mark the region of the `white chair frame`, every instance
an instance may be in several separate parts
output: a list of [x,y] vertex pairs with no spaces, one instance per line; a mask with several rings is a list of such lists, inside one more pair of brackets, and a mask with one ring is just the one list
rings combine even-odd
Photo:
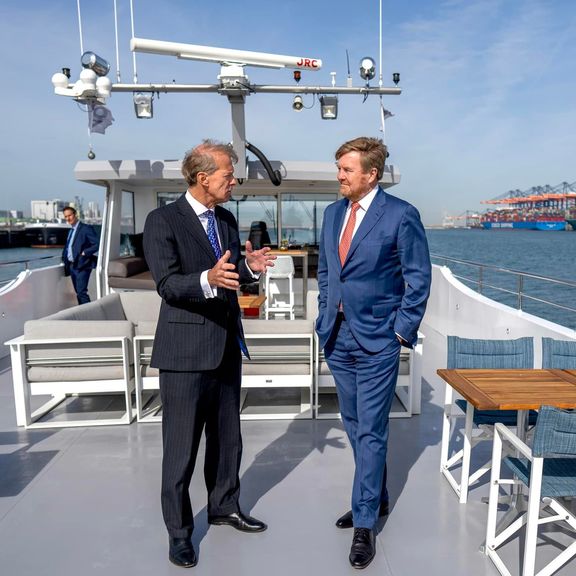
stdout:
[[[26,339],[22,336],[5,343],[10,347],[17,425],[27,428],[57,428],[130,424],[133,418],[131,394],[133,387],[133,381],[130,376],[130,354],[129,339],[125,337],[99,337],[47,339]],[[117,343],[119,351],[112,359],[122,363],[123,371],[123,379],[70,381],[60,382],[29,382],[27,375],[28,366],[26,350],[28,346],[56,344],[77,344],[78,342],[87,343]],[[118,392],[124,393],[126,411],[120,418],[58,421],[38,421],[45,415],[71,395],[94,394],[103,394]],[[31,399],[32,395],[49,395],[53,397],[33,412],[31,408]]]
[[[498,552],[498,548],[507,541],[526,524],[526,529],[523,556],[523,565],[522,576],[535,576],[535,565],[537,545],[538,526],[554,522],[565,521],[576,532],[576,517],[557,500],[549,497],[540,498],[544,458],[533,456],[530,448],[508,428],[499,422],[494,428],[494,436],[490,490],[485,552],[503,576],[512,576]],[[504,486],[525,486],[520,480],[500,478],[501,464],[505,443],[510,445],[521,456],[531,461],[531,472],[527,511],[521,512],[519,517],[498,533],[497,516],[499,497],[499,487]],[[549,576],[555,572],[576,554],[576,540],[538,572],[536,576]],[[541,518],[539,513],[546,508],[554,513]]]

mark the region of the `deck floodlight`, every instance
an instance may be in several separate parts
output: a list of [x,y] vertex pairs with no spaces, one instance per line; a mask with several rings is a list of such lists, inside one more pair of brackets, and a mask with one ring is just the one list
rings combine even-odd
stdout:
[[298,95],[294,96],[294,97],[292,106],[293,110],[298,112],[302,110],[304,106],[302,96]]
[[133,92],[133,99],[135,111],[137,118],[142,119],[151,119],[153,116],[153,93],[145,92]]
[[375,62],[372,58],[368,57],[363,57],[360,63],[360,75],[363,80],[369,81],[375,77]]
[[322,119],[329,119],[334,120],[337,118],[338,110],[338,99],[336,95],[325,95],[320,97],[320,101],[321,115]]
[[83,68],[92,70],[97,76],[106,76],[110,69],[110,64],[103,58],[92,52],[88,51],[82,54],[81,59],[81,64]]

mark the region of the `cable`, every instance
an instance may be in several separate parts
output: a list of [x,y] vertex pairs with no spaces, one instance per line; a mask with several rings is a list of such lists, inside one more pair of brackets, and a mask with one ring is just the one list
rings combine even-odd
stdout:
[[77,0],[78,23],[79,27],[80,43],[80,51],[81,55],[84,53],[83,44],[82,19],[81,18],[80,0]]
[[[134,25],[134,17],[133,0],[130,0],[131,27],[132,38],[133,40],[135,36]],[[133,52],[133,81],[136,85],[138,82],[136,63],[136,54],[137,53]]]
[[114,0],[114,13],[115,33],[116,55],[116,68],[117,66],[116,77],[118,83],[122,82],[121,81],[120,68],[119,51],[118,30],[117,1],[118,0]]
[[267,172],[272,184],[279,187],[282,181],[282,176],[279,170],[273,170],[270,163],[266,157],[257,147],[253,145],[248,142],[245,142],[246,149],[256,155],[259,159]]

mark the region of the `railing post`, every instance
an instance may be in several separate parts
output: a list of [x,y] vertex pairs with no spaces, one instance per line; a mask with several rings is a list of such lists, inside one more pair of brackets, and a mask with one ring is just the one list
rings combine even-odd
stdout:
[[479,273],[478,290],[479,294],[482,294],[483,286],[483,268],[481,265],[479,268]]
[[522,311],[522,303],[523,283],[523,275],[520,274],[518,278],[518,309]]

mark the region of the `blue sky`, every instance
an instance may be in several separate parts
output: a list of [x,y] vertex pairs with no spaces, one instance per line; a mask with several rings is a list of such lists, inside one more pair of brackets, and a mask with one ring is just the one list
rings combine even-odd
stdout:
[[[427,225],[441,222],[443,215],[483,208],[479,202],[517,188],[576,181],[576,6],[573,0],[384,0],[383,83],[391,86],[392,72],[400,72],[403,95],[385,97],[384,104],[395,116],[387,121],[386,134],[392,162],[401,169],[402,183],[392,191],[418,206]],[[3,58],[0,208],[30,211],[30,199],[72,198],[76,195],[102,203],[102,190],[75,182],[72,171],[77,160],[86,158],[89,147],[86,115],[71,99],[54,96],[50,76],[64,66],[71,67],[73,80],[78,77],[80,52],[76,0],[3,0],[0,4],[0,48]],[[330,72],[336,72],[338,85],[345,84],[347,48],[355,85],[361,85],[356,66],[362,56],[371,55],[378,61],[378,0],[335,1],[270,0],[202,2],[191,0],[134,0],[136,37],[322,58],[324,65],[320,73],[304,73],[302,84],[330,84]],[[161,95],[151,122],[135,119],[130,94],[115,94],[107,101],[116,121],[104,135],[91,136],[97,159],[174,159],[205,137],[231,140],[228,100],[214,95]],[[330,161],[340,142],[359,135],[380,136],[379,98],[341,97],[337,122],[320,121],[318,107],[294,114],[290,95],[250,95],[246,109],[247,137],[271,159]],[[218,65],[182,61],[172,57],[138,54],[137,59],[139,82],[215,83]],[[81,1],[84,47],[107,58],[115,71],[113,0]],[[119,0],[120,67],[123,82],[132,82],[129,0]],[[252,83],[291,84],[292,72],[246,68]]]

